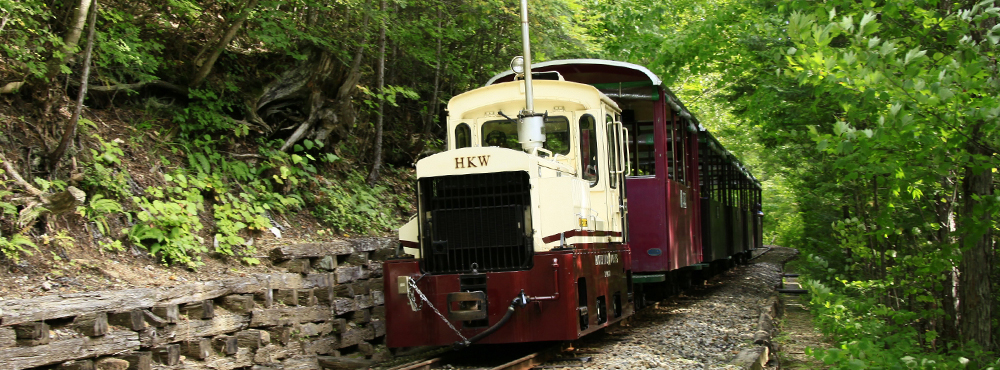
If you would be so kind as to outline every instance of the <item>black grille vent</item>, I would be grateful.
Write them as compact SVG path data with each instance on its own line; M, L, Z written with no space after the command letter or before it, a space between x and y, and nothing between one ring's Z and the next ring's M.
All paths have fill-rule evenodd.
M528 173L519 171L426 178L418 180L418 188L421 223L421 243L424 271L433 274L458 273L471 273L474 267L479 272L524 270L530 268L533 253L530 209L530 187Z

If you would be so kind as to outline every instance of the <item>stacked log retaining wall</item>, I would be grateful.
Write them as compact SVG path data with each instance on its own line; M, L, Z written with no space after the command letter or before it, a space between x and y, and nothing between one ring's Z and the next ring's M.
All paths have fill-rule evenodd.
M364 238L333 242L288 245L276 248L270 252L271 261L288 272L252 275L247 277L163 287L52 295L26 299L0 301L0 370L41 369L86 370L244 369L265 370L353 369L367 367L390 356L384 344L385 320L381 263L395 251L395 241L387 238Z

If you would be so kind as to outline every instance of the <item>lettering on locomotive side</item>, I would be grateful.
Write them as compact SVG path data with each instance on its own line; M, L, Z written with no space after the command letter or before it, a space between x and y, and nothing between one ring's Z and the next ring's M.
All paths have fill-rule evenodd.
M456 157L455 160L456 165L455 166L456 169L468 168L483 167L487 166L490 156L488 155L482 156Z
M608 265L615 264L619 262L619 255L614 253L603 254L595 255L595 265Z

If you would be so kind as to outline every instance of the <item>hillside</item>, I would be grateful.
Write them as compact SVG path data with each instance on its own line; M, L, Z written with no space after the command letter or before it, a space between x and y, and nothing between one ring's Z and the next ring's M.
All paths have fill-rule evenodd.
M333 199L314 198L307 201L295 192L273 195L302 202L289 202L282 208L261 200L258 204L263 210L256 219L243 215L227 216L236 201L224 197L248 198L245 193L220 191L209 180L194 191L182 189L180 175L192 173L183 145L161 139L157 131L136 129L137 120L148 119L148 113L129 107L110 110L85 110L83 117L95 124L81 127L80 138L71 150L70 178L48 180L22 161L7 162L25 181L49 197L75 187L85 194L83 201L57 215L50 212L29 210L36 198L6 170L0 175L5 213L0 223L4 254L0 264L0 297L15 299L41 294L169 285L187 281L213 280L228 276L241 276L275 269L264 256L273 246L369 235L390 235L412 211L412 169L389 169L374 189L363 185L354 167L360 165L347 158L317 165L316 173L303 180L302 190L327 195ZM0 111L5 126L0 141L4 158L37 158L31 135L15 117L27 115L8 100ZM176 241L136 235L151 229L184 241ZM227 228L232 219L255 226ZM238 164L253 166L260 160L249 156ZM250 184L234 183L224 185L244 189ZM184 205L184 209L171 209L168 204ZM192 184L200 178L190 175Z

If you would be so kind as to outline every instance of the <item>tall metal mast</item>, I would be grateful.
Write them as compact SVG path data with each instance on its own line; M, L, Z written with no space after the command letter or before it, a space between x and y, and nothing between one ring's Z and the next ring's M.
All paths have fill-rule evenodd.
M534 112L530 45L527 0L521 0L522 46L523 44L525 96L525 110L519 114L518 140L525 151L534 152L535 148L542 147L545 141L544 126L544 116Z

